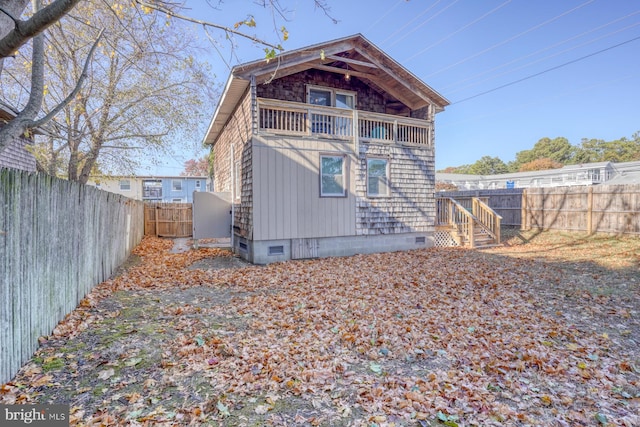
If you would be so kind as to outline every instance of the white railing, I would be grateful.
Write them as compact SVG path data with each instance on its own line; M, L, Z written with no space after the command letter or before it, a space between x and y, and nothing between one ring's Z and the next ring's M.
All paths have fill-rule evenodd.
M262 132L295 135L317 135L340 139L352 139L356 134L361 142L371 142L413 144L424 146L430 146L430 132L432 124L424 120L353 110L258 98L258 130Z

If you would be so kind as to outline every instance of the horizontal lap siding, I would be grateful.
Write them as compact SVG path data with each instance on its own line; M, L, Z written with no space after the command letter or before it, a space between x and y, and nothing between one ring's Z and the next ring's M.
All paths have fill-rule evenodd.
M253 166L254 240L270 240L300 238L316 238L355 235L355 214L354 175L355 160L352 143L318 139L270 138L255 137L253 143ZM347 197L320 197L320 185L319 166L321 154L341 154L347 156L348 177L347 181Z

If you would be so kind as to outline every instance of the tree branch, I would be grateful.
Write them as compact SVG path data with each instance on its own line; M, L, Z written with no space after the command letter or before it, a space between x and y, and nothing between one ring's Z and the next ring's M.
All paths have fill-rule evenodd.
M134 0L142 6L159 11L173 17L205 26L209 26L250 40L255 42L272 48L279 51L285 50L280 46L274 45L264 40L258 38L238 31L231 28L205 21L178 14L169 9L141 0Z
M74 89L67 97L45 116L38 120L33 122L33 127L37 127L50 120L55 116L73 100L81 90L83 82L87 78L89 65L95 51L104 32L103 28L99 34L89 52L84 65L83 70L78 80Z
M39 10L29 19L25 21L17 20L9 14L5 12L15 23L14 29L0 40L0 58L4 58L12 55L16 50L30 39L40 34L51 25L56 22L73 8L80 0L55 0L43 9Z

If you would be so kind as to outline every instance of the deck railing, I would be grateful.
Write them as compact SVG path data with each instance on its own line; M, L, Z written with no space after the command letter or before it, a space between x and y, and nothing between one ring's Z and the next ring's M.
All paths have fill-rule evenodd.
M258 98L258 131L263 132L289 135L322 136L339 139L353 139L356 135L362 142L373 142L411 144L426 146L431 146L430 138L431 122L423 120L398 116L353 110Z
M485 233L491 236L496 244L500 244L501 237L500 233L501 221L502 217L495 212L484 202L477 198L472 198L471 208L467 208L452 198L448 197L436 197L437 207L436 226L446 226L454 228L460 237L466 241L470 247L475 247L475 232L478 227Z

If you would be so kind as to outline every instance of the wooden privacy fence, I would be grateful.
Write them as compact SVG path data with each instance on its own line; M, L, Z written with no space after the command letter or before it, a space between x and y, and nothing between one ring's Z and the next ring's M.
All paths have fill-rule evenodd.
M498 214L502 217L501 226L518 227L521 225L522 201L522 194L525 189L493 189L475 190L457 191L437 192L435 197L448 197L454 199L467 209L471 209L472 199L476 198L480 199Z
M610 233L636 235L640 235L640 185L607 185L541 188L529 188L524 191L522 197L522 229L536 228L545 230L549 229L573 231L583 231L589 233Z
M191 237L193 232L193 208L191 203L145 203L144 214L144 234L159 237L170 237L174 238L181 237Z
M0 169L0 384L9 381L24 362L30 358L38 345L38 337L50 334L58 322L74 309L84 296L97 284L109 278L118 266L122 264L143 236L143 203L77 183L65 181L42 174L33 174L16 170Z

